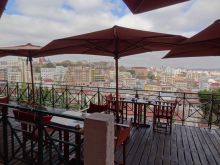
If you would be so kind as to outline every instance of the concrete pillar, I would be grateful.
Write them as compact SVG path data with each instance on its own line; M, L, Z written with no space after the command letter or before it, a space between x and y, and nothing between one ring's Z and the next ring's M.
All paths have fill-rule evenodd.
M84 164L87 165L113 165L114 163L114 119L113 115L97 113L94 113L86 118L85 120L84 131Z

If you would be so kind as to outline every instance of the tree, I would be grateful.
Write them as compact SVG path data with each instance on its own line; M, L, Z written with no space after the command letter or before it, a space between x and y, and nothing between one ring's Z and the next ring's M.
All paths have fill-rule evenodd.
M208 112L211 112L211 108L212 110L212 122L216 120L217 116L218 114L219 116L219 107L220 103L219 105L220 97L220 88L212 91L208 90L203 90L199 91L198 95L199 95L200 102L201 102L203 106L201 106L201 108L203 112L205 118L208 118L210 113Z
M51 63L47 63L46 66L48 68L54 68L55 66L55 64L50 62Z
M41 65L35 65L34 67L34 71L37 73L40 73Z
M127 70L124 66L120 66L119 69L122 73L123 72L127 71Z
M69 67L73 65L73 63L69 60L65 60L65 61L57 63L56 63L58 66Z
M128 72L130 72L133 78L134 76L135 78L135 71L133 70L128 70Z
M155 76L152 71L149 71L147 75L147 78L151 80L151 81L155 79Z

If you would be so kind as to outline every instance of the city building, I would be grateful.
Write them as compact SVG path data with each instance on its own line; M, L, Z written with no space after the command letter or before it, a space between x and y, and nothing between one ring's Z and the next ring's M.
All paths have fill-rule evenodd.
M65 75L67 72L67 68L62 66L57 66L54 68L41 68L41 78L43 81L47 80L51 80L57 82L61 82L65 81Z
M136 84L137 80L136 78L124 78L120 80L122 84L123 89L124 88L128 88L132 89L136 88Z
M146 67L132 67L131 70L133 70L135 73L137 79L146 80L147 75L148 71Z

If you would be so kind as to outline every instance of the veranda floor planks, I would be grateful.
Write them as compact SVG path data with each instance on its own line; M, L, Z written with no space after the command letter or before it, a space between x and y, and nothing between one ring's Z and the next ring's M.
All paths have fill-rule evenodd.
M173 131L171 135L163 133L153 132L152 127L148 128L141 127L137 128L135 126L132 130L131 135L126 147L127 155L127 165L164 165L189 164L208 165L219 164L220 160L220 130L216 129L211 130L204 128L199 128L186 126L174 125L173 127ZM23 162L18 160L13 157L10 163L11 165L26 164ZM45 164L49 164L49 154L45 148L44 154ZM54 153L53 157L57 158L52 161L52 164L60 164L57 154L53 148ZM122 150L119 150L115 156L117 159L122 160ZM2 126L0 123L0 139L2 139ZM4 146L2 140L0 141L0 147ZM15 153L22 156L22 150L19 150L20 153ZM70 138L71 139L75 138L72 135ZM11 146L9 146L10 150L9 151L11 152ZM26 146L30 147L30 143ZM9 143L11 140L9 136ZM18 135L22 137L22 134ZM15 146L19 146L17 143ZM2 153L2 147L0 150ZM10 152L9 155L12 155Z

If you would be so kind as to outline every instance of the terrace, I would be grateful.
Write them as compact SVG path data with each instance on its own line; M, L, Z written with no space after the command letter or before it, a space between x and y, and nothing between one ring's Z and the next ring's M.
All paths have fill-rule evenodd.
M73 127L61 127L57 126L52 123L42 123L42 118L33 124L39 129L39 139L26 142L26 148L22 147L23 132L19 121L15 120L12 109L29 110L36 113L41 117L46 114L64 118L65 120L69 118L79 121L84 121L82 117L63 115L62 112L67 110L78 111L87 107L90 102L101 104L105 104L105 96L110 93L114 93L114 89L104 88L87 87L60 85L51 85L35 84L35 98L36 102L47 107L48 111L42 111L36 108L25 107L20 105L31 101L32 91L30 84L5 82L1 82L0 91L1 95L10 97L10 103L8 111L8 115L2 114L0 125L1 146L0 155L1 160L3 163L3 158L7 157L7 164L34 164L38 163L45 164L80 164L83 158L82 145L80 139L84 138L81 130ZM138 94L141 97L164 100L172 100L177 97L178 105L175 112L174 127L171 135L163 133L159 133L153 132L152 125L150 128L142 127L132 127L131 135L126 146L126 155L127 164L137 165L140 164L218 164L220 157L220 153L218 149L220 145L219 114L218 110L219 106L218 96L213 94L207 94L202 97L195 93L155 91L119 89L120 97L134 96ZM64 139L60 140L60 132L56 131L52 135L49 130L45 130L45 125L55 127L59 130L66 130L69 132L68 141ZM152 106L148 106L146 116L150 126L152 119ZM133 110L130 105L124 112L125 118L133 117ZM122 160L122 148L115 155L116 159ZM66 156L64 146L69 144L69 153L67 158ZM46 138L49 142L49 145L44 143L44 135L46 131ZM7 127L4 127L6 123Z

